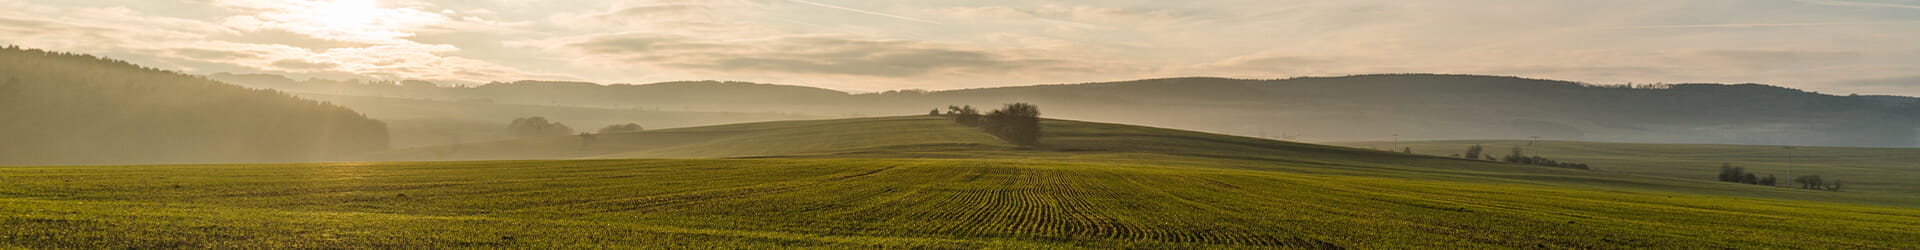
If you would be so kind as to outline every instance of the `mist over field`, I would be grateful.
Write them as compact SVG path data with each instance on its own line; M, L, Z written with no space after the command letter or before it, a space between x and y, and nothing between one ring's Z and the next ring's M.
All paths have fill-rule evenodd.
M509 104L670 112L727 112L740 121L769 121L784 117L850 117L907 114L951 104L987 105L1011 102L1029 102L1048 106L1066 118L1130 123L1237 135L1306 141L1530 139L1635 142L1879 147L1912 147L1920 144L1919 98L1896 96L1838 96L1761 84L1678 84L1604 85L1511 77L1461 75L1395 74L1255 80L1218 78L1186 78L933 91L897 91L854 93L787 85L735 82L674 82L632 85L605 85L581 82L502 82L469 87L437 87L425 81L413 84L339 82L323 80L296 81L274 76L215 75L219 79L249 87L287 90L294 94L325 100L342 100L341 95L373 95L416 99L415 103L492 114L531 113L490 104ZM433 119L502 123L511 118L454 112L406 113L421 109L368 101L336 102L382 118ZM687 122L664 115L648 115L659 119L645 121L672 127L719 124L715 122ZM602 116L556 119L596 125L618 123Z
M1066 1L689 0L483 1L413 0L0 0L0 229L0 249L732 248L736 249L1920 249L1920 112L1920 31L1920 2L1905 0L1607 1L1376 0Z

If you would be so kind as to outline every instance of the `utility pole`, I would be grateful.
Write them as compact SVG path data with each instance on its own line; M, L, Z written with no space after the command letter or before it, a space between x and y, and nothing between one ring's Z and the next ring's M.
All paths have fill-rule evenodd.
M1400 146L1399 142L1398 141L1399 134L1395 133L1396 134L1392 134L1392 144L1390 147Z

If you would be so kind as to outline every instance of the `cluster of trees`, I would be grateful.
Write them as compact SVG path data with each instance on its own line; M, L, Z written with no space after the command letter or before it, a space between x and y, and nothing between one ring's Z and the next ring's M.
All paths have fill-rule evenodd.
M1767 186L1777 186L1777 180L1773 175L1769 174L1764 177L1759 177L1758 173L1747 172L1745 168L1728 164L1723 164L1718 178L1719 181L1737 183ZM1839 191L1843 188L1843 183L1836 180L1829 182L1818 175L1806 175L1794 178L1793 183L1799 184L1799 188L1813 190Z
M514 137L539 137L569 135L574 134L574 130L566 125L556 122L552 122L544 117L535 116L515 119L508 125L507 130L508 134Z
M562 123L551 121L544 117L536 116L515 119L508 125L507 130L510 135L516 137L538 137L568 135L575 133L575 130ZM606 126L597 130L597 134L609 134L641 132L645 130L643 126L632 123L625 123ZM595 133L579 132L582 134L593 134Z
M1038 145L1041 134L1040 125L1040 112L1036 105L1025 103L1006 104L1002 109L991 111L984 115L970 106L949 106L945 116L952 117L955 122L962 125L978 128L1003 140L1016 145ZM940 115L939 110L935 109L928 115Z
M350 109L323 102L300 99L277 91L249 89L198 76L149 68L114 59L9 46L0 49L0 113L7 117L0 120L0 141L10 146L0 146L0 165L111 164L326 161L367 152L389 149L388 125Z
M535 116L515 119L507 126L508 134L514 137L542 137L572 135L579 137L583 148L590 146L598 142L598 135L605 134L633 133L645 131L643 126L634 123L616 124L607 126L600 129L596 133L590 132L579 132L575 135L575 130L559 122L549 121L546 117Z
M1816 190L1839 191L1841 190L1843 186L1841 181L1835 180L1831 182L1827 182L1818 175L1808 175L1795 178L1794 182L1801 185L1800 188L1805 189Z
M628 133L641 132L645 129L640 125L632 123L627 123L625 124L620 124L612 125L599 129L598 133L602 134L623 133Z
M1719 181L1757 185L1771 186L1775 186L1777 181L1773 175L1769 174L1764 177L1759 177L1757 173L1747 172L1744 167L1733 166L1729 164L1723 164L1718 179Z
M1466 159L1481 159L1484 149L1482 145L1477 144L1468 148L1464 154L1459 156ZM1487 160L1495 160L1495 158L1489 154L1485 156Z
M969 105L965 106L948 106L948 110L945 115L953 118L956 123L971 127L979 127L982 119L981 120L982 115L974 108Z
M1561 162L1543 157L1539 156L1529 156L1525 155L1521 148L1516 145L1510 155L1506 156L1501 159L1503 162L1553 167L1573 169L1587 170L1591 169L1589 165L1581 163Z
M1515 146L1509 155L1497 158L1491 154L1484 152L1485 148L1481 145L1476 144L1470 147L1462 154L1456 154L1455 157L1477 160L1499 161L1503 162L1521 164L1584 170L1591 170L1590 166L1582 163L1564 162L1559 161L1539 156L1529 156L1524 153L1521 147ZM1411 152L1410 148L1406 151Z
M627 123L625 124L619 124L611 125L599 129L597 134L593 133L582 132L577 135L581 138L582 146L582 150L598 142L598 135L607 134L632 133L645 131L643 127L637 124L631 123Z

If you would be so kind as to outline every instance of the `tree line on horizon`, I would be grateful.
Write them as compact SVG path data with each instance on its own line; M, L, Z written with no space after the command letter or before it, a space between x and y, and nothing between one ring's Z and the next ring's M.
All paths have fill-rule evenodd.
M1036 105L1025 103L1006 104L1003 108L983 114L969 105L965 106L948 106L946 113L942 114L940 109L933 109L928 115L950 117L957 123L965 126L977 128L1012 144L1026 146L1035 146L1039 144L1039 138L1042 134L1039 123L1040 111Z
M542 116L533 116L513 119L506 128L507 134L513 137L542 137L553 136L576 135L576 130L562 123L550 120ZM607 125L594 132L578 132L586 134L609 134L641 132L646 130L643 126L633 123Z
M550 120L543 116L531 116L513 119L504 129L505 133L511 138L527 138L552 137L573 135L580 139L582 151L599 142L599 135L643 132L646 128L634 123L614 124L603 127L595 132L576 131L572 128L559 122ZM444 159L461 151L461 145L456 142L434 152L438 158Z
M1777 180L1773 175L1769 174L1764 177L1759 177L1757 173L1749 172L1743 167L1735 166L1724 163L1718 176L1718 181L1745 184L1767 186L1777 186ZM1800 186L1797 188L1812 190L1841 191L1844 186L1842 182L1838 180L1827 180L1818 175L1802 175L1804 176L1795 177L1792 181Z
M575 130L561 123L549 121L547 118L539 116L518 118L510 122L507 128L508 135L514 137L536 137L555 136L570 135L574 134Z
M1514 146L1509 154L1503 157L1496 157L1490 153L1484 153L1485 149L1483 145L1476 144L1471 146L1462 154L1456 154L1452 157L1474 160L1496 161L1509 163L1563 168L1585 170L1591 170L1590 165L1582 163L1564 162L1540 156L1532 156L1526 155L1523 149L1519 146ZM1409 147L1405 152L1412 153Z

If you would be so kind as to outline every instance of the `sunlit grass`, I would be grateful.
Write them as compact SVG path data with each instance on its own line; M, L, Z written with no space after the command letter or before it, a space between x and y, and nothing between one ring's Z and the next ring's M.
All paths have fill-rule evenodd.
M1493 248L1920 248L1920 209L1869 205L1879 200L1826 196L1830 193L1459 160L1118 125L1048 120L1048 135L1040 148L1019 148L991 141L937 118L882 118L689 129L683 132L754 133L734 143L690 143L676 148L709 155L762 154L776 146L789 155L768 159L595 160L343 163L331 164L20 167L0 168L0 227L0 247L57 248L410 248L477 247L542 248L622 245L667 248L829 247L834 248ZM895 132L856 144L832 137ZM833 125L876 129L832 130Z
M912 159L767 159L759 160L638 160L356 164L8 168L0 171L7 185L0 187L0 221L12 229L0 234L9 245L29 247L540 247L610 244L760 247L785 246L884 247L1193 247L1204 246L1491 247L1727 247L1912 248L1914 232L1920 232L1920 212L1909 209L1662 193L1572 189L1537 185L1439 181L1225 169L1192 170L1049 161Z

